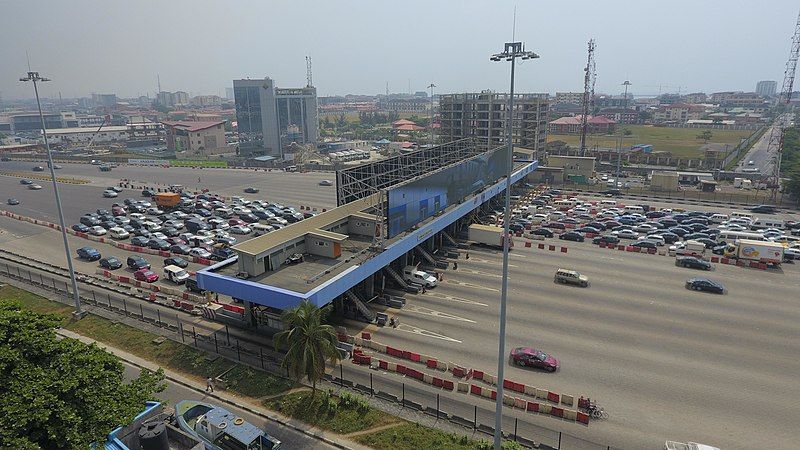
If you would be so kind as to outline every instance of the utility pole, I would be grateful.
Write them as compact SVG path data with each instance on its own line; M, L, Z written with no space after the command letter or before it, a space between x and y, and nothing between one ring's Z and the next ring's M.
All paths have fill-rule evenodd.
M80 296L68 241L65 222L56 177L54 170L54 165L46 130L46 126L42 111L38 89L38 82L48 82L52 80L40 76L38 72L29 71L26 76L19 79L23 82L32 81L34 88L37 104L48 161L58 214L66 257L72 286L75 306L74 316L79 319L83 317L86 313L82 310Z
M433 102L435 84L431 83L428 87L430 90L431 99L430 100L429 127L428 125L429 131L429 138L430 142L429 143L431 147L434 145L434 131L433 127L434 111L434 100Z
M595 68L594 58L595 44L594 40L590 39L588 43L588 51L587 64L585 68L583 103L583 111L581 127L580 150L580 156L582 157L586 156L586 138L589 126L588 121L590 110L590 105L592 101L594 87L593 83Z
M620 182L621 150L622 152L622 137L620 136L617 141L617 159L615 180L615 184L614 188L616 189ZM628 94L628 88L631 84L629 80L625 80L622 84L625 90L624 93L624 113L627 113L628 101L627 92Z

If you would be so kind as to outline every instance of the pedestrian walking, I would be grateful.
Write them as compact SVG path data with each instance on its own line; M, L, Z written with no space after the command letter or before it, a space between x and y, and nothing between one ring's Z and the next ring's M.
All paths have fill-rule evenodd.
M208 378L207 379L207 383L206 392L214 392L213 381L214 380L210 377Z
M217 301L218 303L219 298L219 294L217 293L215 293L215 301Z
M426 291L426 286L424 285L422 285L422 288L421 291L423 295Z
M469 254L470 253L466 252L465 257L466 260L470 259L469 258Z
M454 261L453 266L453 270L457 270L458 268L458 263Z

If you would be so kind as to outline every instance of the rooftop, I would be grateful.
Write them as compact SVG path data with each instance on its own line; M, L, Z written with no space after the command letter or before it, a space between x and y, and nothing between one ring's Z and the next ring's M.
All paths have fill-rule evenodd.
M560 118L549 122L550 124L569 125L578 125L582 124L582 115L575 115L577 116L565 117ZM591 125L600 125L615 124L617 122L604 116L588 116L588 123Z
M48 134L73 134L88 133L92 134L98 131L97 125L93 127L81 127L59 128L48 128L47 130ZM128 132L128 126L103 126L99 131L100 133L105 132Z
M162 122L164 125L172 127L191 132L199 131L217 126L226 123L223 119L222 121L166 121Z

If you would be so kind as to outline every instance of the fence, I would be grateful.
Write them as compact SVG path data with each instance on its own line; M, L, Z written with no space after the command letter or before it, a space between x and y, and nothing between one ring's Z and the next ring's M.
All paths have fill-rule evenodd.
M712 192L704 192L697 190L669 191L654 191L642 188L625 188L621 191L623 196L628 197L647 199L651 201L702 202L716 203L727 206L733 206L737 205L748 206L763 204L773 204L780 207L790 207L795 208L800 205L800 199L793 199L787 194L779 192L774 203L771 199L771 190L762 190L731 192L718 191ZM579 189L567 186L566 188L573 191L585 193L598 193L607 189L603 186L584 186Z
M171 339L224 358L282 376L289 376L280 366L282 355L272 348L244 338L236 330L232 332L227 325L217 323L216 327L194 321L189 322L174 310L131 297L86 287L79 287L81 301L85 304L139 321L162 329L162 334ZM494 431L494 407L488 401L485 407L463 401L455 397L463 394L442 395L448 391L434 395L417 382L407 383L393 377L378 375L374 372L342 362L328 378L335 384L408 407L481 433L491 436ZM542 444L542 448L550 448L562 450L585 449L609 450L615 447L594 443L570 434L553 430L528 422L518 411L509 410L503 417L503 433L509 438L527 446ZM33 270L14 262L2 261L0 265L0 275L27 283L55 293L54 300L71 305L70 282L39 270Z

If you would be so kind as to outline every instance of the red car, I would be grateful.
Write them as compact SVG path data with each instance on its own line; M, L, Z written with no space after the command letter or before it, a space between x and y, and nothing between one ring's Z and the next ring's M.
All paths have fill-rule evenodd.
M124 216L126 215L126 211L123 207L119 206L115 206L112 208L112 212L113 216Z
M560 229L562 230L566 229L566 227L564 223L556 222L549 222L542 226L548 228Z
M246 226L247 224L243 221L239 219L230 219L229 218L228 223L230 226Z
M147 269L140 269L134 273L135 279L139 281L143 281L152 283L156 281L160 278L154 271Z
M512 349L511 353L511 357L515 365L526 367L542 368L550 372L555 372L559 367L559 361L552 356L540 350L529 347L520 347Z

